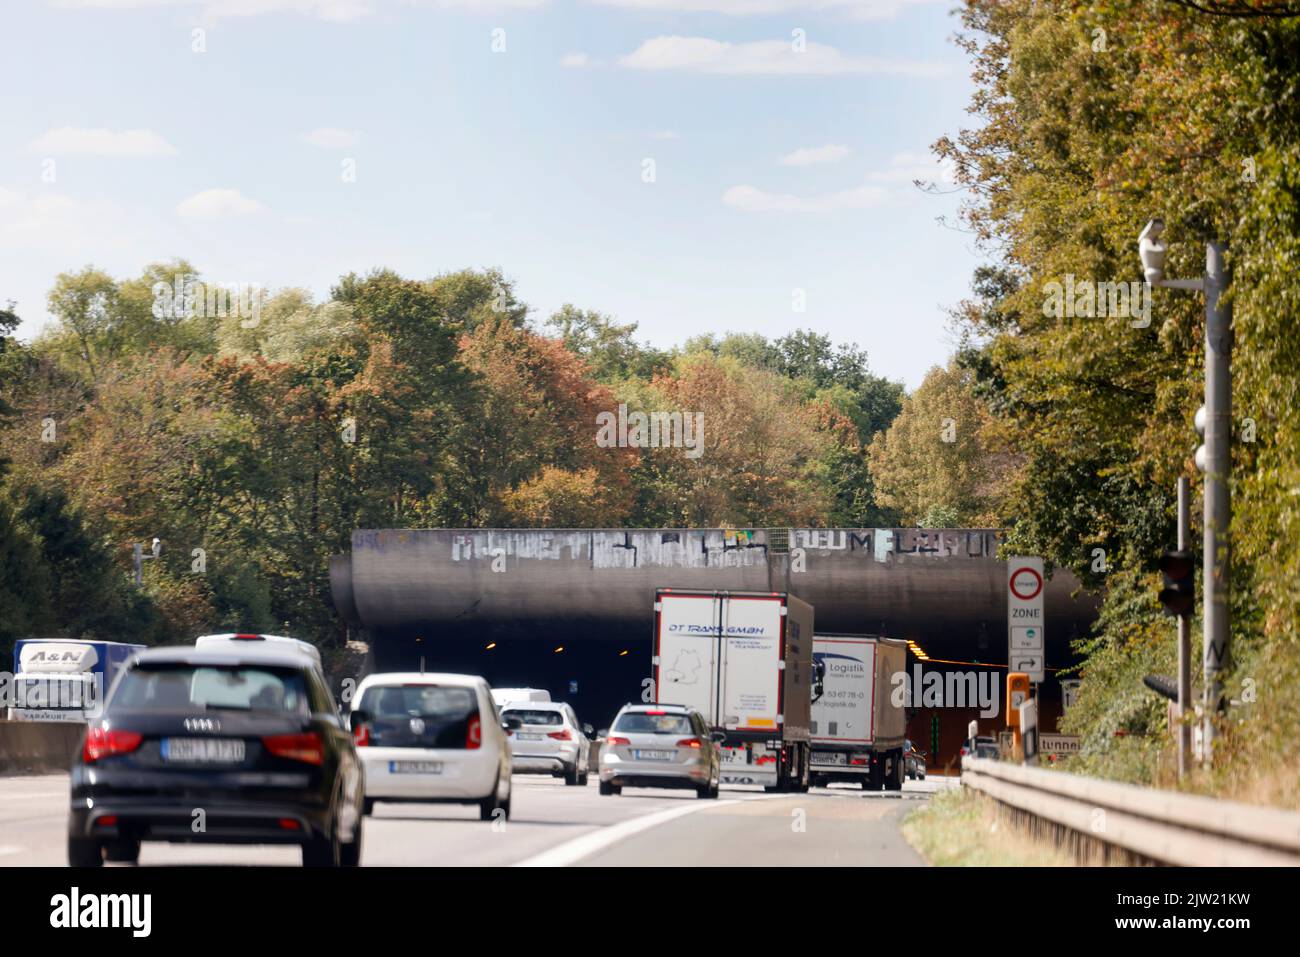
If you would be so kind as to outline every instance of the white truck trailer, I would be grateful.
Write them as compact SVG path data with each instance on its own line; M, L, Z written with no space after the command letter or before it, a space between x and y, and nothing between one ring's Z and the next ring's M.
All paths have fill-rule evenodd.
M815 635L813 646L819 688L815 688L811 709L812 781L818 787L837 781L857 783L865 790L901 790L905 771L903 751L907 719L906 698L896 686L906 679L906 641L859 635Z
M774 791L807 791L810 778L810 722L814 617L813 607L794 596L779 592L731 592L658 589L655 598L655 638L652 658L655 702L690 706L703 714L713 730L722 732L722 782L760 784Z

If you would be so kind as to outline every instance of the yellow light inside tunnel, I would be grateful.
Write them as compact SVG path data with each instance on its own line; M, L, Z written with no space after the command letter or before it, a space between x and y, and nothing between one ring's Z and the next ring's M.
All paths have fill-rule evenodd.
M927 653L912 639L908 639L907 642L909 649L918 660L925 661L929 661L930 659Z
M564 646L559 646L555 648L553 653L560 653L564 651Z
M486 645L485 650L491 650L495 648L497 643L492 642Z
M619 652L619 656L625 656L629 653L626 649Z

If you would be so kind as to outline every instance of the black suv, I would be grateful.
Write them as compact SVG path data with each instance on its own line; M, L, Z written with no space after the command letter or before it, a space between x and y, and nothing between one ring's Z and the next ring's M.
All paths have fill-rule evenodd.
M363 771L350 734L341 721L316 659L283 643L232 641L145 651L133 658L113 687L101 718L90 723L72 771L67 855L71 866L98 866L104 861L137 861L142 841L301 844L304 866L357 866L361 857L364 789Z

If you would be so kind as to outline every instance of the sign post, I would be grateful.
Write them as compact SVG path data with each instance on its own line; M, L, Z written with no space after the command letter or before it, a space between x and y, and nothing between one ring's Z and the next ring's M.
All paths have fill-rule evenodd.
M1027 674L1031 682L1040 683L1045 680L1045 634L1043 560L1038 557L1014 557L1008 560L1008 651L1009 671Z

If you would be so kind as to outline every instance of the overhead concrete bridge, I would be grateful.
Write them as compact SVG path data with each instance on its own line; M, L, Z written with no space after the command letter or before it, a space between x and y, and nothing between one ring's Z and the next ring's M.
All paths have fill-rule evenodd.
M562 696L588 697L593 689L608 690L610 702L631 699L649 670L654 590L661 587L792 592L814 606L818 632L869 633L912 639L933 659L1006 664L1006 566L996 556L1001 532L990 529L795 529L359 530L353 533L351 554L334 557L330 571L334 603L345 620L367 632L380 669L419 667L477 671L497 684L545 685ZM1098 598L1081 592L1074 576L1059 569L1045 584L1047 665L1058 668L1071 662L1070 641L1086 634L1097 614Z

